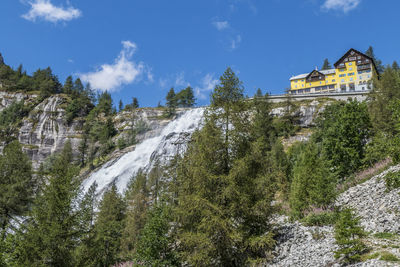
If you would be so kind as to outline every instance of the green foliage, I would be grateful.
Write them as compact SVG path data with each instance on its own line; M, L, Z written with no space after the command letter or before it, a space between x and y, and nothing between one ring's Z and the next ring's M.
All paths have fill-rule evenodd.
M400 186L400 172L388 172L384 178L386 183L386 187L388 191L399 188Z
M100 204L97 220L94 227L95 235L94 242L95 246L93 248L95 251L96 256L94 259L94 266L111 266L114 264L119 262L119 256L121 245L121 239L124 227L124 221L126 208L123 199L119 194L115 185L113 185L110 190L104 193L103 199Z
M340 212L339 217L335 225L335 238L339 248L335 253L335 257L339 258L343 257L343 260L347 263L351 263L355 262L360 261L361 255L367 251L367 247L361 240L366 234L362 228L359 224L359 218L355 217L351 209L345 208Z
M393 116L393 109L390 104L395 100L400 100L400 72L393 70L391 67L387 67L384 72L380 74L380 79L375 79L373 83L373 87L371 92L369 95L369 111L371 118L372 123L374 127L377 131L381 131L390 136L396 135L395 122L392 120Z
M379 73L382 73L385 69L383 65L382 66L382 61L377 58L374 53L374 50L372 46L369 46L369 47L365 53L365 54L373 59L374 64L375 64L377 69Z
M175 97L175 99L176 97L177 107L190 107L194 106L195 102L195 98L194 95L193 90L189 85L188 87L184 89L177 93Z
M25 106L23 101L19 102L14 102L9 106L3 109L0 113L0 140L8 143L15 139L17 135L20 124L22 121L23 117L27 116L31 108L30 106Z
M32 175L32 171L31 164L27 155L22 150L22 148L18 141L13 141L4 148L3 153L0 157L0 219L1 235L0 239L4 240L10 221L18 216L25 215L33 201L33 197L35 185L35 181Z
M274 122L274 126L276 129L277 135L280 136L287 137L292 136L296 133L299 128L298 124L299 114L298 114L296 105L293 102L290 95L288 95L286 100L284 104L284 111L283 115L276 118L275 118Z
M72 157L72 150L70 144L67 143L62 153L58 155L48 175L48 181L35 201L29 221L24 233L18 241L18 246L15 252L18 256L17 261L20 266L42 266L46 265L55 266L73 266L74 262L73 251L77 245L76 241L80 235L79 226L80 210L74 208L78 203L79 187L80 183L78 179L78 169L71 165Z
M302 222L307 226L317 226L332 225L336 223L338 217L338 213L335 211L324 211L326 212L315 213L311 213L306 216L302 219Z
M290 190L290 204L292 211L292 216L295 218L302 218L305 212L309 210L313 207L326 208L335 198L335 187L337 180L336 176L330 172L327 162L321 157L316 144L310 142L305 146L298 156L293 168L293 179Z
M384 239L392 239L397 235L392 233L386 232L378 232L380 233L376 233L373 235L375 238Z
M389 252L382 252L380 258L380 260L393 262L397 262L400 261L400 259L398 257L393 254Z
M366 103L362 103L355 101L339 102L327 106L317 122L317 129L313 137L316 142L321 144L322 150L322 154L331 164L335 172L342 178L358 170L362 165L365 154L365 146L371 134L371 124Z
M262 127L271 128L271 125L261 123L272 119L268 113L261 110L262 104L256 106L243 101L242 84L229 67L222 76L212 95L212 106L206 111L204 127L199 131L194 133L185 156L177 162L176 173L176 203L177 247L181 261L194 266L242 266L266 257L274 242L270 226L268 222L274 208L271 204L277 188L276 178L281 170L274 168L274 157L271 152L271 142L270 137L275 135ZM253 108L258 110L259 115L255 116L254 120L249 120L249 113ZM261 114L268 114L266 118Z
M323 65L321 69L321 70L325 70L332 69L332 67L327 58L326 58L323 63Z
M138 244L140 235L147 220L147 215L149 203L149 192L147 184L147 178L145 173L139 171L136 175L132 177L130 184L127 189L125 198L127 203L127 210L126 217L124 223L125 227L123 231L121 242L122 253L126 256L133 257L138 249Z
M146 266L179 266L176 253L173 249L173 245L174 240L170 232L170 224L172 221L171 208L164 204L160 204L153 207L149 212L146 223L144 226L139 239L137 251L135 257L137 261Z

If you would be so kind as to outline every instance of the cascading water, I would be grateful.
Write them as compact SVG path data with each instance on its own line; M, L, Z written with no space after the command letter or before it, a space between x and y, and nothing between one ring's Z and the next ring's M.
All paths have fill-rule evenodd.
M115 161L107 163L99 170L91 174L88 178L84 180L83 185L84 193L95 181L97 184L97 194L102 194L114 182L118 190L121 194L126 189L131 177L141 169L148 172L155 160L159 160L162 164L177 153L178 147L174 144L179 137L183 134L187 135L192 133L200 126L204 111L204 108L195 108L187 111L178 118L172 121L161 130L160 134L152 138L146 139L137 145L134 151L127 153Z

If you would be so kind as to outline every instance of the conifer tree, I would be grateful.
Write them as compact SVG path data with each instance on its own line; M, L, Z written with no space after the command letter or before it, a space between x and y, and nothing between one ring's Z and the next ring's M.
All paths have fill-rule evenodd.
M166 99L166 103L167 109L165 115L168 117L170 117L174 115L175 114L175 110L177 106L177 102L176 95L174 89L175 88L171 88L167 94Z
M73 81L72 76L68 76L66 79L66 80L63 87L63 92L66 94L71 94L73 89Z
M25 214L32 204L35 185L35 182L33 178L31 164L26 154L22 151L22 147L18 141L13 141L4 148L3 155L0 156L0 215L1 239L4 240L9 223L16 216L21 216Z
M146 178L146 174L140 171L131 179L131 184L130 184L126 193L127 210L124 225L125 226L122 237L121 242L121 246L123 254L131 256L135 254L138 248L138 242L140 234L146 222L147 212L148 207L149 203L149 195Z
M382 73L384 70L384 66L382 65L382 61L378 59L375 55L374 50L372 46L369 46L369 47L365 53L368 56L373 59L374 62L379 73Z
M328 59L326 58L323 63L323 65L321 69L321 70L325 70L332 69L332 67Z
M314 143L310 142L304 148L298 156L298 157L293 168L293 179L290 190L290 204L292 211L292 216L296 218L302 218L305 212L312 209L312 207L325 208L335 199L335 192L336 178L330 171L327 164L320 155L318 151L318 148Z
M148 215L147 221L139 238L138 248L135 257L136 260L142 263L146 266L179 266L176 253L173 249L173 238L170 231L170 224L172 220L171 212L171 208L162 203L152 208Z
M392 69L396 71L399 71L400 70L400 66L398 65L397 61L393 61L392 65Z
M139 103L137 98L135 97L133 97L132 102L132 108L135 109L139 108Z
M260 98L263 97L263 94L260 88L258 88L254 97L256 98Z
M121 239L124 227L125 209L126 209L124 201L118 192L114 183L113 185L104 195L99 207L99 211L96 223L95 224L95 229L96 236L94 241L96 245L95 247L98 252L95 259L95 266L111 266L120 261L119 255L121 247Z
M124 108L122 100L119 100L119 104L118 109L120 113L123 109Z
M0 66L5 64L4 61L4 59L1 53L0 54Z
M46 184L35 202L27 228L19 244L17 253L19 254L18 261L19 265L24 266L73 266L75 261L73 252L77 245L77 239L79 239L80 233L77 229L79 225L79 209L75 208L78 204L79 187L80 183L78 179L78 168L72 165L72 151L70 143L67 142L61 154L57 156L55 161L50 170L48 183Z
M221 83L215 89L212 95L212 106L206 111L204 127L199 131L194 133L185 156L178 161L177 176L177 182L178 186L176 215L178 227L177 231L178 245L182 261L194 266L200 265L241 266L248 264L253 260L264 257L266 253L274 243L268 222L273 209L270 204L275 192L275 173L271 163L269 138L270 133L265 129L250 130L251 133L259 133L259 135L247 133L252 126L247 115L251 106L243 101L241 82L229 67L220 79ZM261 127L262 122L254 123Z
M367 235L362 228L359 223L359 218L355 216L352 210L347 207L340 212L339 217L335 225L335 238L339 248L335 253L335 257L338 258L343 257L343 260L347 263L352 263L360 261L360 257L362 253L366 252L367 246L362 242L361 238L365 237Z

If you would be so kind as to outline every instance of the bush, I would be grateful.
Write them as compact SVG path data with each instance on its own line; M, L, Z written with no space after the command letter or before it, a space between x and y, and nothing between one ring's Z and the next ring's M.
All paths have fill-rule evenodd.
M400 187L400 172L390 172L385 176L384 180L385 179L387 190L389 191Z
M396 257L396 256L391 253L387 252L382 252L380 259L380 260L387 261L391 261L396 262L400 260Z
M302 222L307 226L317 226L332 225L336 222L338 214L336 211L325 211L327 212L317 213L311 213L304 218L303 218Z

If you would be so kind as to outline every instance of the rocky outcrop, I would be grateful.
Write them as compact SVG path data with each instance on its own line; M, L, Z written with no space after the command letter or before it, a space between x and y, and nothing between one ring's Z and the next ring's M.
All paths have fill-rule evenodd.
M23 100L26 103L32 102L39 96L35 94L19 93L14 93L10 92L0 91L0 111L9 106L14 102L19 102Z
M361 219L361 224L365 229L366 231L377 232L383 232L400 233L400 189L395 189L391 191L387 192L384 178L388 172L396 172L400 171L400 166L394 166L365 182L349 189L338 197L336 205L341 206L347 206L354 209Z
M61 107L65 100L63 97L55 95L46 99L35 107L29 114L28 118L24 119L20 129L18 138L24 149L31 159L34 168L37 168L47 157L56 152L61 151L68 139L70 141L75 154L77 153L77 149L80 139L79 122L74 122L70 125L67 125L65 118L65 110Z

